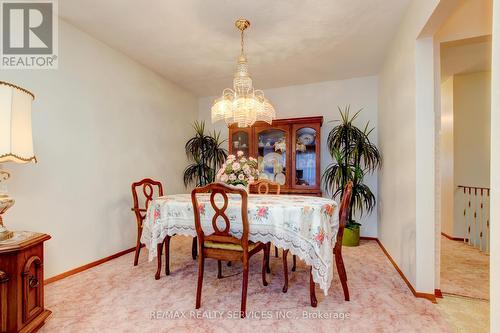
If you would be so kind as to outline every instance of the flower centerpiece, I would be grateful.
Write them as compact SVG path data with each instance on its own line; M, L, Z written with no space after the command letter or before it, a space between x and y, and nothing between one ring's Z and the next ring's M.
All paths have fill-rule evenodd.
M258 164L256 159L252 157L246 158L242 151L238 151L236 155L229 155L216 176L216 180L223 183L234 186L241 187L248 191L249 183L253 182L258 176Z

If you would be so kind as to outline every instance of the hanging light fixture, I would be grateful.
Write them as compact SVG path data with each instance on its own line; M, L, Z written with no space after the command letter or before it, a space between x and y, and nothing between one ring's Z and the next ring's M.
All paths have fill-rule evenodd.
M264 121L270 124L275 117L275 110L267 98L266 99L262 90L254 90L252 80L248 72L248 64L246 56L244 52L244 30L250 26L250 22L245 19L240 19L235 22L236 27L241 31L241 52L237 64L237 69L233 81L233 89L227 88L223 90L222 96L216 99L211 109L211 113L212 123L223 120L229 125L236 123L240 127L245 127L250 126L257 121Z

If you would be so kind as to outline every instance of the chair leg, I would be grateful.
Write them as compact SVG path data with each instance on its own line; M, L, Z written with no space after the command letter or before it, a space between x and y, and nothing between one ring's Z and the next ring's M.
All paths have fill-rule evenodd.
M142 227L138 226L137 237L135 253L134 262L134 266L137 266L141 248L141 243L140 241L142 233Z
M278 249L276 245L275 248L275 257L278 257Z
M201 305L201 297L203 280L204 268L204 258L202 253L198 257L198 279L197 284L196 301L195 309L199 309Z
M311 306L315 308L316 306L317 308L317 301L315 293L315 284L313 280L312 272L312 268L311 266L310 275L310 296Z
M266 260L266 271L269 275L271 273L270 264L270 255L271 243L267 243L266 246L265 250L267 254Z
M282 291L284 293L286 293L288 288L288 271L287 260L288 250L283 250L282 254L283 262L284 281L284 285Z
M264 251L262 266L262 281L264 286L267 286L268 284L266 280L266 273L268 266L269 259L268 261L269 254L268 249L267 243L265 246L264 244L264 248L263 253Z
M296 255L293 255L293 264L291 270L291 271L295 272L296 270Z
M195 236L192 241L192 259L195 260L196 260L197 254L197 237Z
M158 280L160 279L161 269L161 260L163 248L163 244L165 240L164 239L161 243L157 244L157 270L155 275L155 279Z
M164 244L165 250L165 273L167 276L170 275L169 262L170 243L171 236L167 235L164 242L165 242L165 246Z
M218 263L218 267L217 278L220 279L222 278L222 264L221 260L218 260L217 263Z
M241 313L241 318L245 318L246 314L246 303L247 297L248 279L249 269L248 265L248 261L244 262L243 263L243 267L244 265L243 272L242 293L241 306L241 310L240 315Z
M348 287L347 282L347 276L342 256L341 251L334 251L336 265L339 276L343 290L345 299L345 301L349 301L350 299Z

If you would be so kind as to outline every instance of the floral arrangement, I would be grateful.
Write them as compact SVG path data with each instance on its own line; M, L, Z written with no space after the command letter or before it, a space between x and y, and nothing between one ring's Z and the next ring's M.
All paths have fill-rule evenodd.
M274 146L275 151L278 152L278 151L282 153L286 151L286 144L285 139L281 139L281 140L275 143Z
M236 155L228 155L227 159L218 172L216 176L216 180L230 185L242 185L246 187L258 177L258 164L256 158L250 157L247 159L242 151L238 151Z

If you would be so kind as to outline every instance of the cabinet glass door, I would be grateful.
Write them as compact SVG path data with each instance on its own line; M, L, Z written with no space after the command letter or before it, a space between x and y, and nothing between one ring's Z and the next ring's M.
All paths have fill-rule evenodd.
M257 151L257 155L259 170L259 179L267 179L280 184L284 186L287 182L287 158L286 156L288 147L287 142L287 130L277 128L259 129L257 127L256 131Z
M292 182L293 180L294 187L319 187L318 163L318 129L311 127L304 127L298 128L294 127L294 150L295 159L293 177Z
M248 132L242 130L238 130L232 134L230 145L231 145L231 150L230 150L234 155L238 151L243 151L244 155L247 157L251 156L250 153L250 136Z

